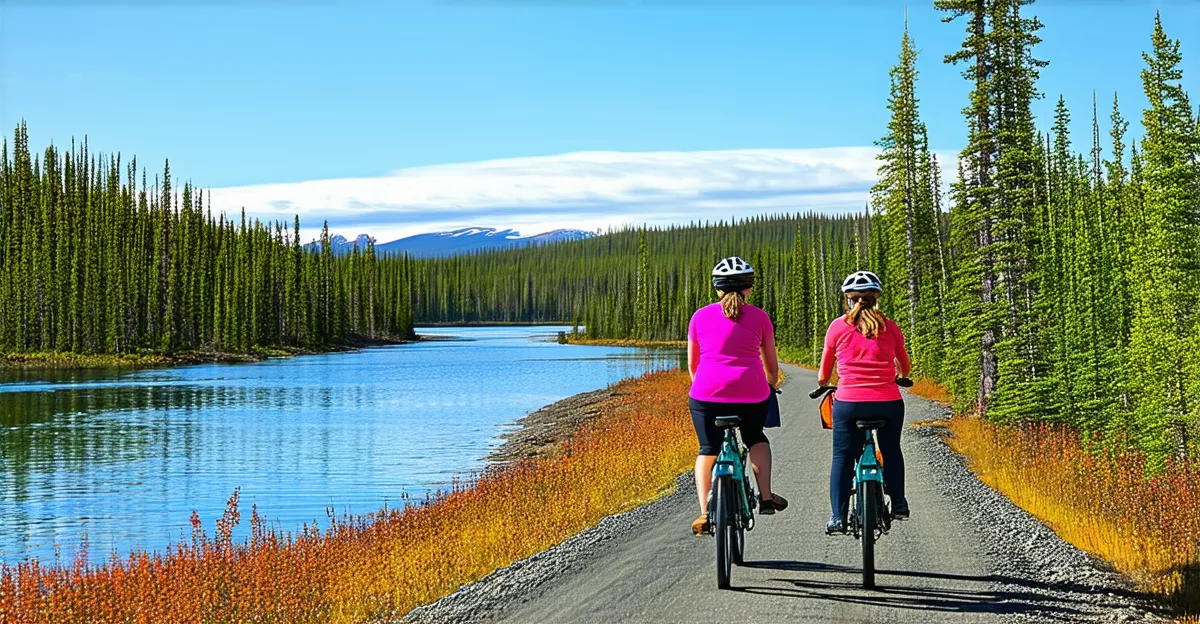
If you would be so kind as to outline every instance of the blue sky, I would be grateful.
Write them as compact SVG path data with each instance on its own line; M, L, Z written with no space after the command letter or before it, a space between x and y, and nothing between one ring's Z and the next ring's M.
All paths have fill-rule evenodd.
M238 190L216 196L244 203L255 214L295 208L309 226L317 217L386 236L452 225L599 226L606 222L605 211L573 212L563 206L614 199L585 184L573 199L569 174L552 187L562 211L498 223L478 223L505 208L510 217L535 199L503 197L504 180L491 180L490 194L470 187L490 161L597 151L684 153L678 160L709 163L750 150L786 150L771 163L796 162L797 149L869 147L885 128L888 69L896 60L905 11L903 2L808 0L739 3L710 1L610 2L302 2L179 2L163 8L146 1L105 2L0 0L0 125L8 131L25 118L35 147L87 134L94 149L134 154L156 168L169 156L173 172L208 188ZM1155 10L1161 10L1169 35L1183 40L1185 85L1195 97L1200 67L1200 1L1043 0L1032 7L1046 25L1036 54L1051 62L1038 85L1048 97L1036 106L1043 128L1059 92L1073 109L1076 144L1089 142L1092 89L1106 118L1114 90L1120 93L1126 118L1137 121L1144 103L1139 76ZM966 133L961 111L968 88L957 69L941 62L961 41L964 23L942 24L930 1L908 7L910 30L921 52L919 98L934 148L949 154L961 149ZM702 185L683 198L728 196L719 213L821 206L831 186L859 194L829 208L861 205L869 178L845 172L839 180L823 179L808 201L738 204L742 192L788 184L732 175L738 186ZM312 181L386 178L401 170L429 181L429 166L456 164L452 176L435 167L432 176L451 186L427 190L421 199L385 196L390 185L381 183L379 205L322 191L326 204L304 205L296 196L312 195ZM607 223L672 221L689 212L661 198L613 211ZM437 216L424 221L408 214L403 227L363 215L398 215L409 207ZM666 172L672 180L705 175L688 162ZM526 182L545 173L546 161L534 159L536 172L516 176ZM727 177L729 164L721 162L706 180ZM619 168L634 172L641 158L633 154ZM606 176L587 158L590 178Z

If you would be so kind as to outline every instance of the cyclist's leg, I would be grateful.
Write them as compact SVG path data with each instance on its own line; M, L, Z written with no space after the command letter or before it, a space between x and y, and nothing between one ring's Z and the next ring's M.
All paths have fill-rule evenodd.
M888 423L884 428L878 431L880 450L884 460L884 476L886 493L891 497L893 509L902 511L908 508L905 492L905 472L904 459L900 443L904 420L904 400L879 402L879 418L886 419Z
M764 427L768 403L764 401L760 403L742 404L740 411L741 420L740 430L743 443L749 448L750 459L753 466L760 496L765 499L771 498L772 494L771 482L772 458L769 440L765 434Z
M852 486L854 466L863 449L865 441L865 434L855 426L854 421L858 419L861 403L841 401L833 401L833 455L830 479L830 497L833 517L844 519L848 511L850 490Z
M695 466L695 479L698 498L702 516L707 512L707 500L711 486L711 477L714 464L723 440L723 433L716 425L709 408L708 403L689 398L689 407L700 447Z

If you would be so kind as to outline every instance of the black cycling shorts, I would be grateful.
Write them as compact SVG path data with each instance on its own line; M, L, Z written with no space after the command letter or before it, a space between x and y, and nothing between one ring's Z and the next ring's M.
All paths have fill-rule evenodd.
M699 455L718 456L725 432L714 422L717 417L735 415L741 418L739 427L742 440L747 448L759 443L769 442L763 430L768 408L768 400L756 403L730 403L702 401L689 397L689 406L700 447Z

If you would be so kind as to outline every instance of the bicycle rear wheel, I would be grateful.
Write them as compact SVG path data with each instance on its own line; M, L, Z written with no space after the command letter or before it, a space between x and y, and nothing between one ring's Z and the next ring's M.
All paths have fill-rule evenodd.
M734 514L732 506L732 477L724 476L718 478L714 484L714 492L713 501L716 506L714 515L715 519L714 527L716 548L717 582L718 588L724 589L730 587L731 569L733 557L734 523Z
M735 517L732 529L732 544L731 551L733 564L741 566L744 562L745 532L741 522Z
M879 516L878 502L879 492L879 483L874 481L867 481L859 484L858 493L858 504L861 515L861 528L863 584L864 589L873 589L875 585L875 555L874 550L876 535L876 528Z
M731 499L738 504L732 507L735 511L735 517L736 521L734 534L733 563L740 566L744 564L745 534L750 521L750 516L744 516L742 503L744 499L747 508L753 508L754 491L747 476L743 481L742 486L738 492L731 492Z

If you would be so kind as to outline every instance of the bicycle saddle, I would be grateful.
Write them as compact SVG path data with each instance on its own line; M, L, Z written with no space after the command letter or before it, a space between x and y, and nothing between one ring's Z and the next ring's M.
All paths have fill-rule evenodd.
M857 420L856 425L859 429L868 430L876 430L884 428L887 424L887 420L878 419L876 420Z
M725 427L738 426L740 423L740 417L735 415L729 416L719 416L714 419L717 427Z

